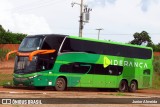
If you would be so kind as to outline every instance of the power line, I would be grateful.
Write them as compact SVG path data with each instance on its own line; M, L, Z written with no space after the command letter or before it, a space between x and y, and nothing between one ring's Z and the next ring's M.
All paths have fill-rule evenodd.
M29 7L30 6L34 4L34 5L38 3L39 4L45 3L47 1L43 2L45 1L42 2L41 0L37 0L35 1L29 2L18 6L10 9L6 9L9 10L17 10L18 8L18 10L22 9L23 10L27 5Z
M32 5L36 3L40 3L41 1L42 0L38 0L34 1L27 3L21 5L13 8L11 8L15 10L16 9L24 8L24 7ZM43 0L43 2L44 2L44 1Z
M47 2L42 4L42 3L40 5L35 5L36 6L30 7L30 8L19 9L18 11L29 11L29 10L37 9L37 8L45 7L46 6L52 5L55 4L58 0L54 0L54 1ZM59 1L60 1L60 0ZM55 1L55 2L54 2Z
M103 33L100 33L100 35L133 35L134 33L108 33L103 31ZM72 27L64 27L64 26L56 27L55 30L65 30L65 31L71 31L71 30L74 30L75 31L77 28L72 28ZM85 29L84 34L87 34L87 35L97 35L97 32L92 32L95 31L95 29ZM151 32L151 33L149 33L149 35L160 35L160 33ZM91 31L91 32L86 32L86 30L88 31ZM135 32L136 33L136 32Z
M43 7L55 4L62 2L64 0L51 0L47 1L41 2L37 4L37 1L36 3L34 2L36 1L32 2L31 2L27 4L22 5L11 9L9 10L22 11L26 11L33 10L34 9ZM33 3L35 3L35 4L35 5L31 6ZM40 0L38 0L38 1L39 1ZM26 7L27 6L29 7Z
M101 33L101 35L133 35L134 33L129 34L125 34L117 33L116 34L112 33ZM149 35L160 35L160 33L149 33ZM92 34L96 35L96 33L91 33L83 32L86 34Z

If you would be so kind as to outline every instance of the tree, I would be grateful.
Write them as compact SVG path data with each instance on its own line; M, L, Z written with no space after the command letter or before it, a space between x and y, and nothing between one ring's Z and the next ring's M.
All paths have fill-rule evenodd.
M153 51L160 52L160 43L159 43L156 45L155 46L156 49Z
M0 25L0 33L5 33L6 32L4 28L3 29L2 25Z
M0 26L0 44L17 44L21 43L21 42L26 35L26 34L17 33L13 33L8 30L7 32L2 26L1 24Z
M135 39L130 42L132 44L142 45L142 43L147 43L147 45L150 44L152 44L152 42L151 38L147 32L145 31L140 32L142 33L138 33L136 32L133 36L134 38Z

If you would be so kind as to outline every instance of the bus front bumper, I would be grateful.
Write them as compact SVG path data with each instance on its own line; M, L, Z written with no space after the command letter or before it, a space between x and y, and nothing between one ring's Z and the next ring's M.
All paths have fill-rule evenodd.
M14 85L16 86L20 85L27 86L33 86L33 79L23 77L17 78L19 77L14 77L13 80Z

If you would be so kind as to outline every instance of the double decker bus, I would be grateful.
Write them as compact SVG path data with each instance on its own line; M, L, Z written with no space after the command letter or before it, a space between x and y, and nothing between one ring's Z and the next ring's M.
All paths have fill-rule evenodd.
M68 35L48 34L42 35L34 35L25 37L21 43L18 50L12 51L7 54L6 57L8 59L10 54L16 53L14 71L13 78L13 82L15 86L21 84L25 86L33 86L39 89L43 89L48 86L55 87L55 90L59 91L63 91L68 87L76 87L97 88L101 89L108 88L112 88L119 89L119 91L124 92L126 91L135 92L137 89L148 88L152 86L152 80L153 68L152 64L153 58L153 53L152 48L147 47L128 44L99 40L84 38L73 36Z

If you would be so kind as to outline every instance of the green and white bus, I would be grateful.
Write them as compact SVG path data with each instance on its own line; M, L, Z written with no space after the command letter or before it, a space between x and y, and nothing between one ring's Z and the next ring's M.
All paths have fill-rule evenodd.
M147 47L128 44L119 43L115 42L83 38L68 35L47 34L43 35L34 35L25 37L20 45L18 50L12 51L8 53L6 57L8 58L11 53L16 53L15 65L14 69L13 80L15 86L21 84L25 86L33 86L38 89L42 89L49 86L54 87L58 91L62 91L69 87L75 87L98 88L113 88L118 89L122 92L126 91L135 92L137 89L148 88L152 86L152 80L153 68L152 64L153 58L153 53L152 48Z

